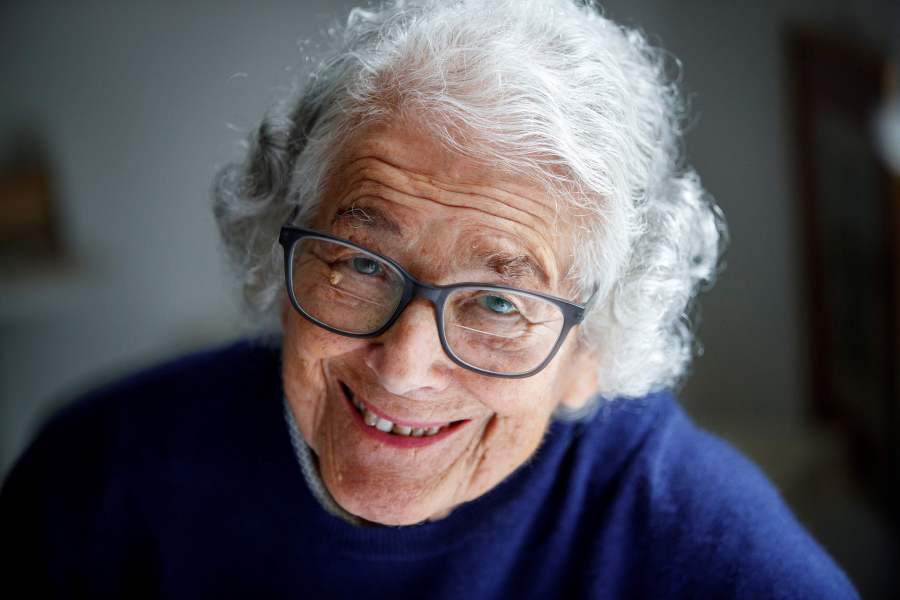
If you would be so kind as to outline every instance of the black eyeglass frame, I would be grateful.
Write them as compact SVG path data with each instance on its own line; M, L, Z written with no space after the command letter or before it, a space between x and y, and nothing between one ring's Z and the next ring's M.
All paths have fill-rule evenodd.
M284 249L285 281L291 303L302 317L330 332L348 337L365 339L379 337L391 327L410 303L417 298L424 298L433 304L440 343L447 356L459 366L483 375L513 379L530 377L545 368L555 356L572 328L581 323L597 297L596 289L584 306L555 296L539 292L506 286L477 282L467 282L445 285L434 285L421 282L412 276L394 260L346 239L308 228L285 225L280 229L279 242ZM473 288L522 294L538 298L555 304L562 313L564 320L558 339L546 358L536 367L522 373L500 373L480 368L467 362L455 354L446 339L443 315L446 300L456 289ZM402 296L394 312L381 327L370 333L357 333L341 330L319 320L305 311L296 298L293 287L293 254L298 242L304 239L319 239L342 244L373 256L389 264L401 274L404 284Z

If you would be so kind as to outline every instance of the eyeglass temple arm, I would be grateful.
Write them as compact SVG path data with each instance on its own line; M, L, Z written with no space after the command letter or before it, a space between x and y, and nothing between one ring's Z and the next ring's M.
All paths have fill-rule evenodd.
M583 321L584 317L590 312L595 304L599 298L599 285L597 285L589 298L584 305L584 307L581 320Z

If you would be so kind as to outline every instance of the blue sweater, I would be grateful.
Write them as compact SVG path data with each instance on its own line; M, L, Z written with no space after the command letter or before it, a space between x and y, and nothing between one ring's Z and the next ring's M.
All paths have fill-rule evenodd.
M0 493L0 528L4 550L4 586L28 590L30 596L150 597L436 598L855 598L857 593L841 570L804 530L760 471L723 442L696 427L667 393L607 405L590 422L553 422L534 457L491 491L436 522L404 527L358 527L327 513L309 491L292 448L283 412L278 352L240 343L157 367L76 401L49 418L8 476Z

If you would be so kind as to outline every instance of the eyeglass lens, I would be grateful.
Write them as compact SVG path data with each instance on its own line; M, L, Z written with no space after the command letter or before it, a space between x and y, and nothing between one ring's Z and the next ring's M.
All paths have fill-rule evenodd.
M443 324L447 345L458 358L474 367L495 373L510 374L527 372L539 366L552 351L562 331L565 316L556 304L533 295L511 291L468 286L455 289L446 299L443 314ZM395 267L374 255L340 242L314 238L303 238L294 246L292 285L295 299L305 312L315 320L346 333L359 334L373 333L385 325L393 315L402 299L404 288L404 277Z

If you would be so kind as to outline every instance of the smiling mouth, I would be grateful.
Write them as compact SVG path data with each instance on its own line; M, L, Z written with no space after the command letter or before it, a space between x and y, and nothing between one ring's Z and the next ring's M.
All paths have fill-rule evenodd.
M375 413L350 390L343 382L339 382L346 397L367 426L389 435L410 438L428 438L433 437L466 422L466 420L453 421L439 425L419 426L396 423Z

